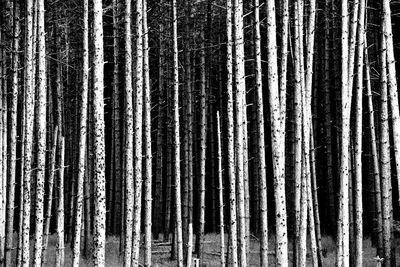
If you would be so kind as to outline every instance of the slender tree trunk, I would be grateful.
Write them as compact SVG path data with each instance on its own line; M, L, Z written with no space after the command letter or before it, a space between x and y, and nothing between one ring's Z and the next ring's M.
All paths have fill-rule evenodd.
M36 211L35 234L34 257L33 266L41 266L43 235L44 196L45 170L46 148L46 111L47 95L46 72L46 58L45 33L44 0L38 0L37 4L38 14L38 92L38 108L37 115L38 113L37 122L38 120L37 135L38 141L36 181Z
M172 19L173 23L172 28L173 50L173 78L174 114L174 135L175 157L174 167L175 173L175 194L176 206L175 210L176 224L177 250L177 266L182 267L183 265L183 252L182 229L181 197L180 166L180 146L179 123L179 80L178 49L177 6L177 0L172 0Z
M369 125L370 132L371 138L371 150L373 161L374 178L375 196L374 195L376 205L375 206L376 211L377 227L378 242L377 253L383 259L383 251L382 220L382 208L381 185L381 179L379 162L377 144L375 128L375 120L373 103L372 94L370 74L370 64L368 58L367 42L365 33L364 31L365 37L364 43L365 63L365 76L368 101Z
M136 1L136 56L135 60L136 64L136 78L135 82L136 86L136 91L134 97L135 101L134 130L135 151L134 156L134 171L135 175L134 180L134 204L133 227L132 266L138 266L139 262L139 256L141 228L142 191L142 162L143 152L142 154L143 136L143 81L143 1Z
M341 67L342 71L341 80L341 98L342 124L340 136L341 140L340 169L339 209L338 226L337 237L338 235L337 244L338 251L337 254L337 267L345 267L349 266L349 167L349 141L350 127L349 123L350 119L350 112L351 102L349 80L349 51L348 47L349 37L348 30L349 26L348 19L348 0L341 1L341 45L342 49L341 58Z
M385 36L381 35L381 40L380 55L381 73L380 77L381 87L381 94L380 103L381 101L380 116L380 163L382 198L382 225L383 247L384 266L390 266L391 248L392 214L391 216L392 198L391 173L390 158L389 118L388 111L388 101L387 60L387 53ZM382 31L385 25L382 24Z
M64 225L64 172L65 142L65 138L60 135L58 143L60 150L60 155L58 173L58 191L57 214L57 233L56 256L56 267L60 267L64 266L65 256L64 238L65 234Z
M20 26L19 19L19 1L14 1L13 12L13 23L12 64L12 84L10 104L10 119L9 142L9 159L7 195L7 205L6 228L5 260L5 266L10 266L12 261L12 251L14 250L13 241L14 230L15 194L16 162L17 150L17 123L18 101L18 94L19 86L18 81L19 53L18 55L19 45Z
M236 107L236 139L235 137L236 145L236 160L237 190L237 200L239 219L239 245L238 249L239 257L239 266L246 266L247 260L246 241L245 234L246 236L245 217L245 205L244 170L245 166L244 162L245 158L244 154L245 152L243 140L244 140L244 129L245 125L244 118L244 107L246 106L245 93L246 89L245 84L244 51L244 37L243 14L243 0L234 0L234 23L235 59L235 66L234 64L236 91L235 97Z
M132 235L133 211L134 199L133 176L133 128L134 130L133 121L133 110L132 73L132 51L131 28L131 1L127 0L125 3L125 134L126 132L125 143L124 157L125 165L125 191L126 189L125 198L125 207L126 211L125 218L124 262L124 267L131 267L132 253Z
M198 232L196 238L196 246L197 258L202 259L203 250L205 218L205 190L206 168L206 145L207 133L206 135L207 122L206 91L206 61L204 27L201 32L202 45L200 55L200 62L201 90L200 95L201 99L200 104L201 113L200 128L200 161L199 202L199 219Z
M44 233L43 245L42 262L43 266L46 262L46 251L48 244L50 225L53 198L54 182L55 171L56 157L56 153L58 141L58 126L56 126L54 130L52 147L51 151L50 160L49 172L48 183L48 189L47 208L45 216Z
M238 266L237 243L237 225L236 214L237 210L236 201L236 180L235 167L234 144L234 132L233 87L233 54L232 17L233 9L232 0L226 0L226 6L227 14L226 12L227 52L227 61L226 65L227 69L227 118L228 126L227 124L228 150L228 166L229 188L230 217L229 238L228 242L231 255L229 264L232 266Z
M364 43L365 34L364 30L365 8L365 0L360 0L358 19L357 54L358 55L356 63L357 63L356 90L355 104L356 108L355 137L355 195L355 251L354 266L362 267L363 263L363 256L362 252L363 248L363 216L362 193L362 126L363 124L362 119L363 101L362 103L363 95L363 87L364 53L365 46Z
M294 259L293 262L296 267L299 263L299 253L301 248L299 244L300 234L301 197L302 155L302 111L302 84L303 76L302 78L300 47L303 45L300 36L303 34L301 21L302 15L300 8L300 1L298 0L294 3L294 22L295 26L294 33L294 77L295 81L294 96L294 119L295 129L294 168L295 192L295 232L293 250Z
M393 128L394 151L395 157L395 163L398 182L398 188L400 191L400 124L400 119L397 86L396 70L393 39L391 14L390 5L390 1L382 1L383 5L382 7L383 11L383 32L386 42L386 57L387 63L388 85L389 98ZM400 194L399 196L399 202L400 200Z
M105 157L104 112L104 102L103 98L104 84L104 63L103 40L103 18L102 1L98 0L93 1L93 10L94 14L93 21L93 42L94 46L93 69L93 78L94 82L93 89L93 93L94 135L94 142L95 164L94 163L95 175L94 177L95 181L95 188L94 193L95 197L94 228L94 248L93 257L95 266L104 266L105 262L105 221L106 217L105 180Z
M145 225L145 256L144 258L145 266L151 266L151 259L152 223L152 170L151 127L151 103L150 90L149 55L148 33L147 18L147 0L143 0L143 60L144 82L143 88L144 92L144 122L145 132L144 136L145 150L145 183L144 187L145 195L145 213L144 217Z
M26 25L25 36L26 34L25 53L25 109L26 113L24 117L24 154L23 189L23 212L22 235L22 267L29 266L29 244L31 201L31 171L32 153L34 105L33 101L34 93L33 82L34 78L33 67L33 26L32 28L33 20L33 0L27 0L26 5Z
M87 140L88 95L89 57L88 36L89 24L89 4L88 0L84 0L83 27L83 51L82 74L82 88L80 100L81 100L80 113L79 148L79 152L78 167L79 165L77 184L77 193L75 221L75 226L73 252L73 261L72 265L75 267L79 267L82 222L83 204L83 193L84 180L86 172L86 165L85 165L87 146L86 144Z
M271 128L272 150L274 181L274 194L276 206L275 210L276 226L276 240L277 244L276 249L277 266L288 266L288 253L287 230L286 205L285 182L284 165L284 158L284 152L281 145L281 136L283 131L280 117L281 109L279 99L278 71L277 62L276 32L275 13L275 5L273 1L267 1L266 7L267 13L267 39L268 77L269 99L271 118Z
M259 180L260 204L260 219L261 223L260 227L261 231L260 258L260 266L268 266L268 217L267 194L266 158L265 152L264 113L262 76L261 55L261 43L259 5L259 0L254 0L255 30L255 58L256 70L255 77L256 87L257 121L256 120L257 128L258 147L257 148L259 177L255 178ZM284 75L280 78L286 80ZM281 84L286 82L281 80ZM281 67L286 69L286 66Z
M164 44L162 35L164 34L164 28L162 23L160 23L159 56L158 89L158 110L157 133L157 141L156 164L155 193L154 206L154 225L155 237L158 239L159 232L162 232L163 226L162 227L163 220L161 219L163 215L163 167L164 159L163 155L164 149L164 135L163 133L165 129L164 125L165 115L164 117L165 112L164 111L166 107L163 96L164 96Z
M331 33L330 28L330 10L331 0L326 0L325 7L325 18L324 53L324 72L323 76L324 82L324 96L325 130L326 134L325 134L327 169L327 186L328 196L329 216L327 229L332 229L336 220L335 197L333 178L333 171L332 140L332 130L331 126L332 122L331 111L331 89L332 87L330 83L330 58L330 37Z
M218 110L217 112L217 135L218 135L217 139L218 149L217 153L218 161L218 175L219 197L219 206L220 228L220 251L221 255L220 259L220 263L222 267L225 267L225 239L224 234L225 236L224 225L224 209L223 190L223 186L222 179L223 181L222 172L222 159L221 140L221 136L220 115Z

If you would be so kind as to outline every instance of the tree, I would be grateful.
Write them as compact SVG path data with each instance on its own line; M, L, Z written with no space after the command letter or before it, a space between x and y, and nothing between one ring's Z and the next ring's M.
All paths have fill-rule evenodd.
M260 251L261 249L261 266L268 266L268 217L267 194L267 185L266 166L265 145L264 124L263 99L262 78L261 55L261 40L260 29L259 6L259 1L255 0L254 2L255 10L255 49L256 71L256 78L255 76L257 93L257 123L258 145L259 166L257 166L259 169L260 200L261 242ZM286 79L286 77L282 77L282 79Z
M280 144L281 137L282 133L280 112L281 112L279 97L277 57L275 12L275 6L274 2L268 1L266 5L267 15L267 40L268 76L269 100L271 123L272 152L273 158L274 186L274 195L276 206L275 210L277 243L276 250L277 264L281 266L287 266L288 262L288 257L286 205L285 186L284 174L282 165L283 163L284 152Z
M8 172L7 199L6 235L5 262L6 267L11 265L13 245L13 237L15 205L15 185L16 171L17 149L17 124L18 102L18 91L19 85L18 81L19 55L18 51L19 49L19 39L20 31L19 14L20 12L19 1L14 1L13 10L13 37L12 48L13 52L12 57L12 92L10 102L10 119L9 140L10 156Z
M34 116L33 96L34 92L33 85L34 74L32 70L33 66L33 0L28 0L26 3L26 25L25 38L26 42L25 47L25 66L26 70L25 75L25 105L24 138L24 153L23 188L23 202L22 235L22 266L29 266L29 243L30 221L31 197L31 179L30 175L31 173L32 151L33 129L33 114Z
M95 0L93 3L93 10L94 14L93 19L93 42L94 46L93 67L93 78L94 82L93 87L93 94L94 136L94 144L95 162L94 166L95 172L95 188L94 192L95 194L94 231L94 266L104 266L105 262L105 221L106 215L105 182L105 161L104 126L104 103L103 99L104 83L104 65L103 36L102 0Z
M35 236L34 257L33 266L41 266L42 254L43 232L44 199L45 180L46 152L46 132L47 128L46 115L47 89L46 82L46 61L45 57L46 53L45 36L44 0L37 0L38 24L38 92L37 129L37 136L38 140L37 157L36 186L36 209L35 214L36 218L35 229Z
M85 165L87 145L86 147L87 137L87 115L88 99L89 53L88 30L89 32L89 4L88 0L84 0L83 27L83 51L82 74L81 106L80 113L79 152L78 166L79 166L77 182L77 194L76 207L74 240L73 251L73 266L75 267L79 266L80 251L83 208L83 185L86 172L86 163Z
M133 210L132 208L134 200L133 196L134 192L133 183L133 111L132 80L132 63L131 18L131 1L127 0L125 4L125 76L125 130L126 134L125 141L124 159L125 183L125 206L126 210L125 215L125 226L124 257L124 266L127 267L131 266L132 250L132 234Z
M175 177L175 202L176 206L175 210L176 222L176 227L175 225L177 240L177 264L179 267L183 266L183 252L182 231L181 208L181 195L180 190L181 186L180 179L180 145L179 122L179 77L178 54L178 48L177 7L177 0L172 0L172 19L173 23L172 28L173 50L173 92L174 100L173 98L174 110L174 137L175 159L174 163Z

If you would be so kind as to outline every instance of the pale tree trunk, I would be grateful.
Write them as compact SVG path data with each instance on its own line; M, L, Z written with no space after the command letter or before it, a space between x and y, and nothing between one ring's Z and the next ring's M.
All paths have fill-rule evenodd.
M233 8L232 4L232 0L226 0L226 6L227 12L226 16L227 48L227 60L226 64L227 70L227 119L228 123L227 127L228 147L228 163L229 191L230 226L229 229L229 250L231 254L229 265L233 266L238 266L237 243L237 238L236 201L236 184L235 167L234 144L234 114L233 91L233 56L232 19Z
M5 255L4 254L5 250L6 216L7 190L7 129L8 127L7 120L7 67L6 69L7 62L5 44L7 44L5 36L5 33L1 32L0 35L0 40L3 44L0 50L0 109L0 171L1 169L0 176L0 264L3 264ZM0 14L0 25L6 27L5 16L7 14ZM3 12L6 13L5 9Z
M56 126L54 130L52 147L51 151L49 169L48 185L48 189L47 208L45 216L44 233L43 245L42 264L43 266L46 262L46 251L48 244L50 224L51 215L53 198L54 182L55 171L56 157L56 152L58 141L58 126Z
M260 252L260 266L268 266L268 217L267 194L266 158L265 152L264 113L262 76L261 55L261 43L259 5L259 0L255 0L254 3L255 29L255 55L256 73L255 73L257 108L257 132L258 146L257 148L259 176L255 178L259 180L260 204L260 227L261 231ZM286 76L284 75L280 78L286 80ZM282 67L286 69L286 66ZM281 85L283 82L281 79Z
M387 56L386 41L384 35L381 36L380 59L381 69L380 80L381 84L380 113L380 123L381 121L380 130L380 163L382 198L382 225L383 247L384 266L390 267L391 249L391 242L392 218L391 214L392 200L391 171L390 139L389 130L388 100L387 75L387 62L386 60ZM381 27L385 27L383 23Z
M13 243L13 238L15 202L15 189L17 144L17 123L18 101L18 91L19 87L18 80L19 54L18 56L20 28L19 17L19 1L14 1L13 12L13 22L12 63L12 84L10 104L10 116L9 145L9 157L8 178L7 195L8 193L7 204L6 229L5 260L5 266L10 266L12 261L12 252L14 248Z
M339 209L337 238L337 261L336 263L338 267L345 267L349 266L349 167L349 154L350 114L351 100L349 86L349 48L348 44L349 40L348 27L349 29L348 16L348 0L341 1L341 45L342 49L341 58L341 68L342 72L341 79L341 116L342 124L340 136L341 140L340 169Z
M31 201L31 173L33 130L33 125L34 105L33 100L34 90L33 86L34 74L32 70L33 66L33 26L32 28L33 20L33 0L27 0L26 5L26 28L25 33L26 37L25 50L25 103L24 129L24 150L23 157L24 155L23 186L23 207L22 240L22 267L29 266L29 243L30 223Z
M84 0L83 17L83 44L82 81L80 114L79 143L78 175L77 182L77 192L74 234L73 255L73 261L72 265L75 267L79 267L82 222L83 206L83 185L86 172L86 166L87 136L88 98L89 54L88 40L89 36L88 34L89 28L89 0Z
M284 151L282 150L281 141L282 130L281 125L281 111L279 99L278 71L277 64L276 26L275 11L275 5L273 1L267 1L266 7L267 13L267 29L268 73L269 102L271 115L271 126L272 152L274 179L274 194L276 206L275 210L276 226L276 264L279 266L288 266L288 253L287 230L286 205L285 182L284 174L282 170L284 169L283 163Z
M282 37L279 56L280 56L279 80L280 100L282 118L281 119L281 126L283 131L282 138L282 146L284 146L283 151L285 151L285 138L286 132L285 134L286 124L286 110L287 74L288 49L289 25L289 0L281 0L282 16L282 22L281 35ZM255 3L255 9L257 6Z
M294 77L295 81L294 90L294 114L295 126L294 131L295 137L294 150L294 170L295 192L295 232L293 249L294 251L294 265L297 266L299 262L299 251L301 248L299 244L300 234L301 200L302 154L302 114L303 110L302 97L302 84L303 76L302 78L300 47L303 45L300 37L304 31L301 23L300 25L302 14L300 8L300 0L297 0L294 4L294 22L295 26L294 33Z
M318 253L318 266L323 266L322 245L321 229L320 216L319 208L318 193L318 188L316 175L317 175L315 163L315 155L314 138L314 134L312 129L311 131L310 149L311 173L311 180L312 194L312 198L314 214L315 231Z
M64 238L65 233L64 228L64 196L63 198L64 192L64 168L65 146L65 138L60 135L58 142L59 142L60 155L58 173L58 191L57 214L57 233L56 256L56 267L60 267L64 266L65 257Z
M355 107L356 111L355 118L355 164L355 186L354 190L355 208L355 245L354 266L362 267L363 263L362 254L363 246L363 224L362 185L362 129L363 121L362 123L363 101L362 102L363 94L363 82L364 60L364 51L365 47L364 42L365 34L364 30L365 8L365 0L360 0L358 19L357 52L357 57L356 62L357 66Z
M245 166L244 162L245 158L244 153L245 153L244 144L244 129L245 125L244 118L244 107L246 106L245 93L246 89L245 84L244 47L244 37L243 14L243 0L234 0L234 20L235 62L234 68L235 72L235 76L236 92L235 96L236 108L236 136L235 140L236 152L236 164L237 186L237 200L239 219L239 245L238 249L239 257L239 266L246 266L247 262L246 242L245 209L245 200L244 171Z
M135 175L134 180L134 204L133 227L132 266L138 266L139 262L139 256L141 229L142 190L142 159L143 155L142 151L143 139L143 94L143 1L138 0L136 3L136 56L135 60L136 64L136 80L135 78L136 91L134 97L135 102L134 127L134 140L135 144L134 161L134 171Z
M38 105L37 118L38 126L36 130L38 140L36 182L36 209L35 234L34 257L33 266L41 266L43 235L44 195L45 187L44 188L45 178L46 141L46 127L47 129L46 120L47 89L46 78L46 58L45 33L44 0L37 0L38 18L38 95Z
M125 203L124 203L126 211L125 216L125 221L124 262L124 266L127 267L131 266L132 254L132 236L133 228L132 230L133 216L134 195L133 180L133 128L134 130L133 121L133 107L132 76L132 51L131 28L131 0L127 0L125 3L125 75L125 135L126 133L125 141L124 158L125 166L124 164L125 180Z
M149 62L148 26L147 25L147 0L143 0L143 60L144 82L143 88L144 92L144 122L145 132L144 136L145 150L145 183L144 187L145 197L145 212L144 216L145 226L145 256L144 258L145 266L151 266L151 258L152 224L152 170L151 129L151 107Z
M94 133L94 146L95 162L94 167L95 173L94 177L95 181L94 186L95 184L94 194L95 198L94 227L94 248L93 257L95 266L104 266L105 262L105 221L106 217L105 180L105 158L104 113L104 102L103 98L104 84L104 65L103 38L103 20L102 16L103 12L102 5L102 1L98 0L93 1L93 10L94 14L93 19L93 42L94 46L93 67L93 78L94 82L93 87L93 107L94 125L93 129Z
M179 113L179 74L178 49L177 8L177 0L172 0L172 19L173 23L172 28L173 50L173 90L174 102L173 100L174 111L173 115L174 119L174 135L175 157L174 167L175 171L175 202L176 206L175 211L176 224L177 256L177 266L182 267L183 265L183 252L182 229L182 223L181 202L180 161L180 156Z
M185 51L185 85L187 93L187 111L186 109L187 117L186 125L187 129L186 133L187 143L187 153L186 157L187 167L187 187L188 191L187 202L188 200L187 207L187 237L185 245L186 253L186 265L190 267L192 262L192 251L193 243L192 245L193 235L193 155L192 151L193 145L193 127L192 94L192 86L191 82L192 70L191 62L190 41L191 36L190 27L190 12L191 6L189 2L190 1L186 1L185 12L185 31L186 36Z
M374 112L372 91L371 87L370 70L370 64L368 58L367 42L366 37L366 33L364 30L365 38L364 43L365 49L364 48L365 66L365 76L368 101L369 125L371 140L371 151L373 162L374 181L375 193L375 197L374 195L376 205L375 205L377 225L377 234L378 238L377 255L383 258L382 250L383 246L382 225L382 209L381 186L381 179L379 163L377 143L376 137L375 124L375 119Z
M386 56L387 64L388 84L388 88L391 112L393 127L392 126L393 131L394 149L396 170L398 182L398 189L400 189L400 135L400 119L398 99L396 71L394 49L392 29L392 25L390 5L390 1L382 1L383 5L383 32L386 42ZM400 195L399 200L400 202Z
M224 207L223 192L223 188L222 165L222 161L221 140L221 134L220 115L218 110L217 112L217 144L218 148L217 152L218 162L218 176L219 198L219 205L220 227L220 252L221 254L220 259L220 263L222 267L225 267L225 240L224 233L225 235L224 226Z
M204 26L201 30L201 37L202 41L200 55L200 69L201 90L200 95L201 99L200 104L201 113L200 128L200 161L199 202L199 219L198 232L196 238L196 247L197 257L202 260L203 252L205 217L205 190L206 168L206 142L207 136L206 132L207 126L207 118L206 91L206 62L205 47Z

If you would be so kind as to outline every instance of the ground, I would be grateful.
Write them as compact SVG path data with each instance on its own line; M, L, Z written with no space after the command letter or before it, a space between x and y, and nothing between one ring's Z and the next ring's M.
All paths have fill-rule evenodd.
M203 258L203 266L211 267L212 266L219 266L220 258L219 254L220 244L220 237L216 234L210 234L205 236L205 252ZM153 266L159 267L164 266L176 266L176 261L170 259L170 245L160 241L154 241L152 258ZM122 258L119 252L119 237L112 236L107 238L106 251L106 267L122 266ZM335 266L335 243L331 237L323 237L322 242L322 246L327 252L323 262L323 266ZM375 258L376 254L376 249L372 247L370 239L365 239L363 245L364 249L363 252L364 262L363 266L368 267L373 267L377 266ZM259 244L256 238L253 237L250 247L249 262L249 266L259 266ZM55 266L56 236L52 235L49 239L49 247L47 251L47 263L43 266L50 267ZM66 244L65 251L65 266L72 266L72 252L69 244ZM400 240L396 239L396 251L396 255L397 261L400 261ZM81 258L81 265L84 267L93 266L90 259ZM269 256L270 265L273 266L275 259L274 253L271 252ZM270 238L269 243L269 247L272 251L274 247L274 238ZM312 266L311 256L307 254L307 265ZM140 262L143 262L143 251L141 251L141 257ZM289 253L289 260L291 261L292 255L291 250ZM32 247L31 254L34 252Z

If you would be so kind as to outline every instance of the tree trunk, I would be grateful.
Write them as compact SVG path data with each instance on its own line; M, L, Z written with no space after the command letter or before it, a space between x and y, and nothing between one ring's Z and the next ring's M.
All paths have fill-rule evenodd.
M152 223L151 225L152 219L152 151L151 147L152 143L151 136L151 105L150 88L149 57L148 31L147 20L147 0L143 0L143 60L144 82L143 88L144 94L144 122L145 132L144 136L145 150L145 183L144 187L145 197L145 212L144 216L145 226L145 256L144 258L145 266L151 266L151 259Z
M93 78L94 82L93 87L93 92L94 138L94 147L95 159L94 168L95 172L94 181L95 210L94 215L94 248L93 257L95 266L104 266L105 262L105 228L106 210L105 187L105 151L104 118L104 102L103 98L104 84L104 64L103 41L103 17L102 1L98 0L93 1L93 10L94 14L93 19L93 43L94 47L93 66Z
M124 158L125 164L124 168L125 174L125 207L126 211L125 216L125 223L124 260L124 267L131 267L132 255L132 236L133 228L132 230L133 216L134 195L133 180L133 130L134 129L133 122L133 110L132 73L132 51L131 28L131 0L127 0L125 4L125 76L125 135L126 133L125 142Z
M260 266L268 266L268 217L267 194L267 186L266 165L264 123L263 98L262 72L261 59L261 38L260 29L259 0L255 0L254 2L255 10L254 8L255 18L255 60L256 68L255 79L256 89L257 119L256 123L257 127L257 132L258 146L257 148L259 177L255 178L259 180L260 204L260 219L261 223L260 227L261 231L260 256ZM280 78L287 80L284 75ZM285 82L282 80L281 84ZM286 66L282 67L286 69Z
M174 167L175 173L175 202L176 206L175 210L176 226L177 252L177 266L182 267L183 265L183 252L182 229L182 224L181 201L180 162L180 155L179 114L179 72L178 51L177 10L177 0L172 0L172 17L173 23L172 28L173 50L173 93L174 99L173 103L174 105L174 135L175 157Z
M78 167L79 165L77 184L77 193L74 235L73 256L73 261L72 265L75 267L79 267L82 222L83 204L83 193L84 180L86 172L86 165L85 165L87 146L86 144L87 140L88 95L89 57L89 41L88 43L89 33L89 4L88 0L84 0L83 27L83 52L82 75L82 88L80 100L81 100L79 138Z
M36 129L38 141L37 157L36 186L36 209L35 234L34 257L33 266L41 266L42 250L43 237L44 193L45 189L44 185L45 181L45 175L46 143L46 108L47 98L46 69L46 58L45 33L44 0L37 0L38 18L38 90L38 94L37 129Z
M134 172L135 173L134 180L134 204L133 227L132 266L138 266L139 262L139 256L141 228L142 191L142 159L143 155L142 151L143 139L143 68L143 1L136 1L136 56L135 60L136 64L136 80L135 78L136 90L134 97L135 103L134 107L135 111L134 118L134 138L135 143L134 164Z
M245 125L244 116L244 107L246 106L245 93L246 89L245 84L244 47L243 7L243 0L234 0L234 22L235 60L235 66L234 64L236 91L235 97L236 107L236 136L235 140L236 152L236 164L237 186L237 200L239 219L239 245L238 249L239 257L239 266L246 266L247 262L246 234L245 215L245 189L244 180L245 166L244 159L245 161L244 137L244 129Z
M222 160L221 139L221 133L220 118L219 111L217 111L217 136L218 134L217 141L218 149L217 153L218 161L218 175L219 197L219 206L220 228L220 255L221 253L220 259L220 263L222 267L225 267L225 239L224 234L225 236L224 225L224 211L223 190L223 186L222 179L223 181L222 172Z
M385 37L382 34L381 39L380 56L381 72L380 76L381 88L381 96L380 101L381 105L380 110L380 119L381 123L380 128L380 163L382 198L382 222L383 250L384 266L391 266L390 262L391 254L391 243L392 219L391 215L392 199L391 172L391 163L389 126L388 101L387 60L387 49ZM382 31L385 25L382 24Z
M234 144L234 125L233 80L233 56L232 19L233 8L232 4L232 0L226 0L226 6L227 12L226 16L227 48L227 60L226 64L227 70L227 119L228 123L227 127L228 147L228 166L229 188L230 217L229 238L228 242L231 255L229 264L232 266L238 266L237 243L237 225L236 214L237 210L236 201L236 182L235 167Z
M363 95L363 81L364 51L365 47L364 43L365 33L364 25L365 13L365 0L360 0L359 12L358 17L357 56L356 62L357 66L356 87L355 107L356 111L355 118L356 116L355 127L355 186L354 190L355 194L354 198L355 200L355 251L354 266L362 267L363 263L363 258L362 253L363 247L363 224L362 185L362 127L363 123L362 121L363 101L362 103Z
M341 107L342 115L341 113L342 126L340 135L341 139L340 170L339 210L338 225L337 237L338 235L337 244L338 251L337 256L337 267L345 267L349 266L349 167L349 141L350 127L349 123L350 119L350 112L351 102L349 80L349 49L348 45L349 39L348 28L348 0L341 1L341 45L342 49L341 58L341 67L342 71L341 80Z
M20 12L19 1L14 1L13 12L13 22L12 63L12 84L10 104L10 119L9 142L9 166L8 170L7 203L6 229L5 260L5 266L10 266L12 261L12 252L14 248L13 243L14 228L15 196L15 187L17 152L17 123L18 101L18 91L19 87L18 80L19 56L18 52L19 48L20 22L19 23Z
M25 112L26 112L24 120L24 154L23 189L23 212L22 235L22 267L29 266L30 259L29 256L29 241L30 225L31 203L31 172L32 152L34 112L34 102L33 104L34 93L33 80L34 82L33 63L33 26L32 28L33 20L33 0L28 0L26 3L26 28L25 33L26 37L25 50L25 65L26 69L25 74Z
M276 34L275 5L273 1L267 1L266 7L267 13L267 29L268 75L269 100L271 120L271 136L274 179L274 194L276 206L275 210L276 226L276 257L278 266L287 266L288 264L287 226L286 209L285 179L284 168L284 152L282 149L281 143L283 131L281 121L281 110L279 98L278 72L277 61Z

